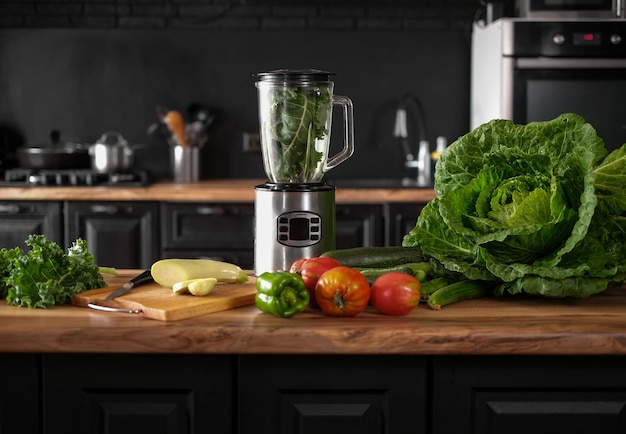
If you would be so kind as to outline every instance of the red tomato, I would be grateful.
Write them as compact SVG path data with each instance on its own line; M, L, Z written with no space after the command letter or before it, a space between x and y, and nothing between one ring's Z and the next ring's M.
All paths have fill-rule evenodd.
M307 259L308 258L303 258L295 261L291 266L289 272L292 273L296 274L300 274L301 269L302 265Z
M370 287L368 281L362 273L353 268L342 266L338 266L327 271L321 275L315 287L315 298L321 310L327 314L337 316L353 316L358 314L363 311L369 302L370 294Z
M306 287L310 294L310 299L309 306L314 307L319 307L315 299L315 287L319 278L324 272L341 265L337 260L331 258L321 257L316 257L314 258L307 259L301 264L299 273L303 280Z
M390 272L382 275L376 279L371 288L370 302L375 309L382 313L390 315L405 315L414 309L419 304L421 293L421 284L418 279L408 274L399 272Z

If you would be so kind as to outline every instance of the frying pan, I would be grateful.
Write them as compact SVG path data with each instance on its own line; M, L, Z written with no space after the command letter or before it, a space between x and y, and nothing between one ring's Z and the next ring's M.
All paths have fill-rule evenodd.
M91 167L91 156L90 158L88 147L77 143L60 143L60 132L54 129L50 134L51 140L50 144L27 146L20 147L16 150L20 167L28 169L82 169Z

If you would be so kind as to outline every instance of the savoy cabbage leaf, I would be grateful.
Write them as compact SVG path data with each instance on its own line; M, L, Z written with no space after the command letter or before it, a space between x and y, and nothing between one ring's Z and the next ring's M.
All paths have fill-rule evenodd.
M438 268L458 273L460 279L484 280L493 283L496 294L523 293L557 297L586 297L604 290L612 283L624 281L626 270L626 218L622 216L626 208L626 144L609 154L602 140L591 125L578 115L566 113L553 120L519 125L507 120L494 120L478 127L449 146L438 161L435 174L435 190L438 196L421 211L415 227L404 237L403 246L417 246Z

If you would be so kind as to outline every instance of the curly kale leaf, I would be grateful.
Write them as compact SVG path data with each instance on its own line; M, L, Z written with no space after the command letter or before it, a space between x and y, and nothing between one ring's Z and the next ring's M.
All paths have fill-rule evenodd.
M550 121L518 125L506 120L494 120L478 127L451 145L440 157L435 175L436 198L427 205L420 214L415 227L404 238L403 245L420 247L424 254L448 270L462 274L465 278L489 281L497 285L496 293L524 293L555 297L587 297L605 289L612 283L624 281L626 270L626 188L626 145L609 154L593 127L578 115L569 113Z
M54 242L46 239L44 235L30 235L26 242L31 250L26 254L19 248L0 250L0 263L3 267L0 286L0 295L6 298L8 304L32 308L49 308L57 304L69 303L76 294L82 291L107 286L98 267L94 262L93 255L89 253L86 241L80 238L75 241L67 254Z

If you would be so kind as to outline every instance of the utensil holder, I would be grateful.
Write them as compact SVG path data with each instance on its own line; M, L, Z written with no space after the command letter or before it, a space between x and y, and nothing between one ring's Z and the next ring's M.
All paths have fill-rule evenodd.
M199 179L199 147L188 147L177 145L172 147L172 175L173 181L182 183L189 182L197 182Z

